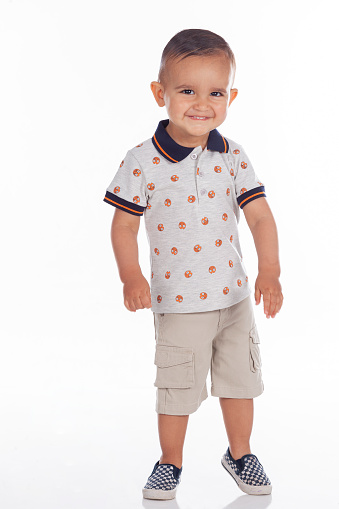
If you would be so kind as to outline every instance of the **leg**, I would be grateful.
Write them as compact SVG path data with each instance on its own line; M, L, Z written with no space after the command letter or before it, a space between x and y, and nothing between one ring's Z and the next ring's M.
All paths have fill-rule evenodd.
M156 345L156 351L155 362L157 366L157 374L155 384L157 391L156 411L158 415L159 440L162 451L160 463L171 463L180 469L182 466L183 448L189 415L197 410L202 402L208 397L206 385L206 378L210 367L212 347L211 342L216 332L219 313L214 310L209 312L197 313L155 313ZM180 354L186 362L180 362Z
M180 468L182 467L183 448L189 415L174 415L158 414L158 425L160 445L162 450L162 455L160 460L160 464L165 463L170 463Z
M249 442L253 424L253 399L221 398L219 398L226 430L228 437L230 450L231 454L234 459L239 459L245 454L250 454L251 452Z

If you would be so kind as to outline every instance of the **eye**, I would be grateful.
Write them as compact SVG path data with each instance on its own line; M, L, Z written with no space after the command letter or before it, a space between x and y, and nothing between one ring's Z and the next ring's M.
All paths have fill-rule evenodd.
M212 92L211 95L218 97L222 96L224 95L220 92ZM215 94L219 94L220 95L215 95Z
M184 90L183 89L181 93L189 95L191 95L192 92L192 94L194 93L193 90L187 89Z

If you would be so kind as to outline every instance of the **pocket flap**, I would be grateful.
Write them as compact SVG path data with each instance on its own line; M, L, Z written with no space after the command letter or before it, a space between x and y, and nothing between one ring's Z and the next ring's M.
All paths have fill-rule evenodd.
M250 331L250 336L252 340L253 343L260 343L260 340L256 325Z
M183 364L192 361L193 355L193 350L186 348L177 347L162 345L156 345L156 348L154 364L161 368L173 366Z

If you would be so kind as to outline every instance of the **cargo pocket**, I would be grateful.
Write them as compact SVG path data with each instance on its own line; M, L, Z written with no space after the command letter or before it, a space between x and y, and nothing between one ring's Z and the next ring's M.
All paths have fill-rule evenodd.
M186 348L162 345L157 344L156 347L154 364L157 366L157 373L154 385L159 388L189 388L193 386L194 380L194 355L192 349Z
M252 372L256 372L256 371L261 369L262 364L261 359L259 346L260 342L260 340L256 326L254 326L250 331L249 335L250 351L250 368Z

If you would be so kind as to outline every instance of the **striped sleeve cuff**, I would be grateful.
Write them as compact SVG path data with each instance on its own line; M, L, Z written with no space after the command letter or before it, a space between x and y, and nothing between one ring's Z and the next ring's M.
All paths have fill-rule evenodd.
M103 201L133 215L142 216L145 209L146 208L136 204L137 203L127 201L108 191L107 190L104 198Z
M250 190L242 194L238 197L237 196L237 201L240 208L242 208L249 202L261 197L266 197L265 191L265 187L264 186L260 186Z

